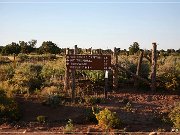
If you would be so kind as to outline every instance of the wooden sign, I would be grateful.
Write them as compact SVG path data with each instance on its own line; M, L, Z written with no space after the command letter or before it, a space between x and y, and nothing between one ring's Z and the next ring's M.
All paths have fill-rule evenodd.
M68 69L85 70L106 70L110 69L111 65L111 56L109 55L66 55L66 66Z

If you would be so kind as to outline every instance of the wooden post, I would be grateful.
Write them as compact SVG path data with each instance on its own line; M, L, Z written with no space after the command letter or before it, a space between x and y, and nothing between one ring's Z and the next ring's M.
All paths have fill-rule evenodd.
M15 69L16 67L16 54L14 52L13 57L13 65Z
M156 53L157 51L157 44L156 43L152 43L153 47L152 52L152 64L151 71L152 69L151 74L151 90L154 90L152 91L156 90L156 71L157 57Z
M75 102L75 75L76 71L74 70L72 70L72 102ZM74 51L74 55L78 54L77 53L77 48L78 50L77 45L75 45Z
M104 98L107 98L108 86L108 71L106 69L105 74L105 83L104 94Z
M113 87L116 91L118 87L118 71L117 67L118 61L118 57L116 47L114 47L114 63L115 67L113 71Z
M66 93L69 88L69 71L65 66L65 71L64 84L64 90ZM69 53L69 48L66 48L66 50L65 55L66 53L65 57L66 59L66 55L70 54ZM66 64L66 63L65 62L65 64Z
M144 51L142 50L140 53L137 67L136 74L138 76L140 76L141 67L143 58ZM139 80L138 80L134 78L134 87L137 88L138 88L139 84Z
M92 56L93 53L92 46L90 49L90 53Z

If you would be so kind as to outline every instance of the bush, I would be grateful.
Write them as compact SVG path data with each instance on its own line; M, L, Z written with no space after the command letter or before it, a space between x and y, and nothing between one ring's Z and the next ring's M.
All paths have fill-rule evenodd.
M64 132L67 133L72 133L72 132L74 129L73 121L70 119L69 119L65 127Z
M98 119L98 125L104 129L118 128L121 124L121 122L116 113L114 112L112 112L106 108L105 109L96 114L95 113L96 117L97 121Z
M175 91L179 90L180 86L180 61L179 57L172 56L168 56L166 59L160 60L158 62L158 66L159 64L157 71L157 84L158 88L168 90Z
M19 54L18 57L20 60L21 61L27 61L29 58L30 57L26 54Z
M98 122L96 118L96 115L94 115L100 112L100 109L96 107L91 107L93 108L87 108L85 111L85 118L87 122L99 123Z
M177 104L169 114L169 118L170 118L175 127L176 128L180 130L180 102L178 103Z
M138 62L138 56L136 55L125 56L121 55L119 60L119 64L123 67L129 71L133 72L131 73L136 73ZM147 60L143 60L142 63L140 72L140 76L144 78L148 79L150 71L150 65L148 61ZM126 73L127 72L121 71L118 73L118 77L120 82L124 82L125 83L129 81L132 77L131 75Z
M21 68L19 68L15 70L15 74L12 80L13 80L14 84L15 84L23 91L21 92L27 91L27 92L35 90L36 88L39 89L42 85L43 81L40 76L41 68L42 70L42 65L39 65L35 64L35 65L30 63L26 64L26 63L21 65Z
M41 95L42 95L44 99L43 103L44 105L48 105L52 107L56 107L61 104L63 104L64 100L64 95L60 93L59 89L57 87L53 86L49 87L42 88L44 89L41 91Z
M48 62L43 66L40 76L41 74L42 79L43 77L46 82L48 84L59 79L60 77L64 76L65 70L65 60L61 58L56 61Z
M89 97L85 97L85 100L86 104L93 105L100 103L105 103L105 99L101 97L87 96Z
M4 81L12 79L12 78L14 74L14 68L10 65L1 65L0 68L0 81Z
M42 115L38 116L37 115L36 120L40 123L45 123L47 121L47 117Z
M9 97L8 98L4 90L2 89L0 89L0 118L1 122L10 121L19 120L20 116L20 115L17 103L15 102L13 98Z

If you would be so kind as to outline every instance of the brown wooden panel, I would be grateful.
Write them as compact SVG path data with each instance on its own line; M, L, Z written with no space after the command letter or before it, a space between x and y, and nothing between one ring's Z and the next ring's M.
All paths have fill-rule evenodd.
M106 70L110 69L111 63L111 56L109 55L66 55L66 65L68 69L86 70Z

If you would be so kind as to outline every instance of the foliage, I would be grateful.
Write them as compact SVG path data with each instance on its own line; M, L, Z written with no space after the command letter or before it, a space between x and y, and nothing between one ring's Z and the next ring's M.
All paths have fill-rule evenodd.
M21 68L17 68L15 71L15 73L13 79L14 84L15 84L23 91L21 92L26 91L31 91L37 89L35 88L40 88L43 82L43 81L40 76L40 73L42 69L42 66L37 64L26 63L21 65Z
M64 76L65 70L65 63L64 58L60 58L56 61L48 62L43 66L40 76L41 74L41 77L45 79L46 82L50 82L51 81L56 80L62 76Z
M164 59L160 59L158 62L157 77L157 86L162 89L171 90L175 91L179 89L180 87L180 83L179 85L180 79L180 58L175 56L168 56L168 57Z
M36 120L40 123L45 123L47 121L47 117L42 115L40 115L36 117Z
M94 83L99 82L103 80L104 80L104 71L93 70L89 71L91 70L87 70L83 72L84 76L88 77L88 79L92 81Z
M123 108L125 111L130 112L132 111L132 104L129 100L129 102L127 102L125 106Z
M132 55L136 53L140 50L138 42L134 42L133 45L130 45L129 50L129 54Z
M6 56L1 56L0 54L0 64L9 63L12 61Z
M22 54L21 52L18 56L18 57L20 60L21 61L25 61L29 59L28 55L26 54Z
M86 104L93 105L100 103L105 103L105 99L101 97L90 96L86 96L85 99Z
M14 42L12 42L12 43L5 46L2 50L2 54L8 55L11 54L19 54L21 50L21 47L19 46L20 45Z
M45 41L41 44L43 45L39 47L39 52L42 53L46 53L55 54L60 53L60 49L59 48L56 44L51 41Z
M52 107L57 107L61 102L61 96L59 95L49 95L45 101L44 100L44 104L49 105Z
M20 116L20 115L17 103L15 102L13 98L7 96L5 92L5 89L4 91L1 87L0 90L0 118L1 122L16 120L19 120Z
M15 71L14 72L14 67L13 69L12 65L1 65L0 68L0 81L4 81L12 79L13 76Z
M169 112L169 117L173 123L175 127L176 128L180 130L180 103L179 101L170 113Z
M72 119L69 119L65 127L64 132L67 133L72 133L74 129L74 127Z
M106 108L105 109L96 114L95 113L96 117L97 121L98 119L98 125L104 129L118 128L121 124L121 122L119 118L115 112L112 112Z
M61 94L58 88L54 86L49 86L51 87L46 87L42 89L41 94L43 96L44 100L43 104L46 105L48 105L52 107L56 107L64 102L63 100L64 96L64 95Z
M127 56L121 55L119 59L119 64L123 67L129 71L133 73L136 73L138 61L138 56L136 55L131 55ZM143 59L140 72L140 76L144 78L148 79L150 72L150 65L146 59ZM120 82L124 82L125 83L132 78L132 76L123 71L119 71L118 76Z
M36 49L34 48L37 42L37 40L32 40L27 42L23 41L19 41L19 44L21 48L21 53L23 53L27 54L32 52Z
M95 114L99 113L100 109L97 107L93 107L91 108L87 108L85 111L85 117L86 121L96 123L98 122L96 118Z

